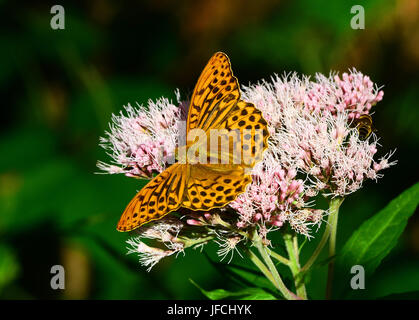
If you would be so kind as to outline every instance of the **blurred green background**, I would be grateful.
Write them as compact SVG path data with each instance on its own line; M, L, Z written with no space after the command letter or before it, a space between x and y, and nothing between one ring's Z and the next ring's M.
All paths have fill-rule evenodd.
M317 72L328 73L332 70L342 72L354 67L371 77L374 82L384 86L384 100L375 107L374 121L381 139L381 155L395 148L398 165L385 171L385 176L376 183L370 182L344 202L339 224L338 249L361 223L418 180L417 142L419 135L419 77L419 0L364 1L366 20L365 30L350 29L351 8L357 1L194 0L184 1L124 1L94 0L61 2L65 9L65 30L52 30L50 9L57 2L39 1L0 1L1 20L0 43L0 83L2 102L0 149L0 299L201 299L201 294L189 281L190 277L206 289L226 288L230 286L199 251L187 250L186 255L165 259L149 273L139 266L136 255L126 255L126 234L117 233L115 227L121 213L140 185L138 181L121 176L97 175L96 160L110 160L97 143L108 127L112 113L118 113L126 103L146 103L148 99L166 96L174 99L174 89L179 88L184 98L190 95L201 70L211 55L220 49L230 56L235 74L243 85L280 73L292 71L313 75ZM419 218L417 212L411 219L397 247L385 260L367 286L373 294L374 290L389 294L419 289ZM52 290L50 286L50 267L61 263L66 269L66 290ZM323 298L325 270L318 267L313 273L308 289L312 298ZM305 249L305 257L317 241L312 239ZM215 259L216 248L210 244L208 254ZM234 263L244 263L239 257Z

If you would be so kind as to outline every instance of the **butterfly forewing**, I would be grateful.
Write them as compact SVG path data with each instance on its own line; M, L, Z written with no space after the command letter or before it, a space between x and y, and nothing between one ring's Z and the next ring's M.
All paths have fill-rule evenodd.
M223 53L217 52L210 60L201 74L194 90L189 111L187 131L197 128L205 131L208 135L208 147L210 163L226 163L225 158L228 164L240 164L247 167L253 167L255 163L261 160L263 152L267 147L267 140L269 135L266 122L261 113L253 104L240 100L240 91L237 79L232 72L229 58ZM234 139L234 132L238 132L239 136L233 144L225 148L213 144L216 139L211 140L211 136L220 135L223 128L230 133L227 138L227 145Z
M162 217L179 208L184 197L184 193L186 178L186 165L174 164L153 179L141 189L128 205L123 213L117 226L117 230L122 231L130 231L150 221L161 219Z
M213 120L223 118L234 106L240 97L239 85L237 79L233 76L229 59L224 53L218 52L211 58L202 72L195 87L190 104L187 127L187 131L197 128L207 131L211 127L215 127L210 125Z

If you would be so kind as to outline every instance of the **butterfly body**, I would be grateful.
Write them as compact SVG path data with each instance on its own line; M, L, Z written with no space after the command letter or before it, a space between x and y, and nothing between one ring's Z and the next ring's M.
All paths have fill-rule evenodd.
M261 113L253 104L240 100L240 91L238 82L232 73L229 59L224 53L218 52L211 58L201 74L195 87L191 100L188 113L186 133L187 139L185 146L179 146L176 150L176 162L154 178L131 200L121 217L117 227L118 231L129 231L135 229L148 222L160 219L164 216L182 207L195 211L207 211L213 208L220 208L235 200L237 196L245 191L247 186L251 181L250 171L255 164L262 159L263 152L267 147L268 131L266 122Z

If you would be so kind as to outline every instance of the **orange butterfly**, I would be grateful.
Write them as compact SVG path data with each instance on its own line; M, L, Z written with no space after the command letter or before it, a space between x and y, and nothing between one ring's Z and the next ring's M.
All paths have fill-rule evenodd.
M202 72L194 89L190 104L186 126L187 136L194 130L199 130L205 134L208 142L215 129L227 136L233 132L238 133L239 143L232 142L228 136L227 150L223 149L218 146L214 149L205 147L209 152L206 163L199 162L179 161L169 167L150 181L130 202L123 213L117 226L117 231L131 231L151 221L160 219L169 213L182 207L195 211L205 211L215 208L223 207L235 199L240 194L244 192L251 179L249 172L256 162L261 160L263 151L267 148L267 140L269 136L267 124L260 111L252 104L240 99L239 83L233 75L229 59L224 53L220 52L213 55ZM196 141L191 144L188 140L183 149L179 148L187 153L197 146ZM250 162L244 154L249 154L252 160ZM227 159L228 163L219 160ZM187 160L184 156L181 160Z

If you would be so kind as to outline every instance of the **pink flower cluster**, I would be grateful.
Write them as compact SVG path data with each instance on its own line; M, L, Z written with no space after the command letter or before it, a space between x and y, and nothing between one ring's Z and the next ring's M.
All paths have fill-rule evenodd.
M252 182L245 193L242 194L229 205L239 213L239 220L236 227L243 228L253 225L262 223L273 226L281 227L284 222L293 218L288 213L292 211L301 209L304 204L303 194L304 188L304 182L296 177L297 173L295 169L284 169L270 152L265 158L264 161L256 166L252 173Z
M106 133L107 137L101 138L101 144L109 153L112 158L114 163L109 165L102 162L98 162L98 167L110 174L119 173L123 173L128 176L133 177L151 178L153 174L163 171L169 162L174 156L175 149L178 143L179 136L178 131L181 111L179 107L171 103L168 99L163 98L154 102L150 100L146 108L140 107L136 109L129 105L125 107L126 115L121 112L119 115L113 115L113 122L110 126L110 131Z
M148 271L163 258L183 252L184 248L184 243L178 239L178 235L184 226L183 223L173 218L168 217L163 220L161 220L154 224L145 226L141 228L141 232L139 232L139 236L131 238L127 241L128 247L128 254L133 253L139 254L140 258L139 263L148 268ZM163 246L159 248L148 246L142 239L151 239L159 241Z
M318 112L327 111L333 114L339 112L348 111L348 118L357 118L362 114L368 114L372 106L381 101L384 93L375 86L368 76L366 76L354 69L349 74L344 72L341 79L338 75L326 77L320 74L316 74L316 81L310 82L305 93L300 101L303 103L304 107L311 111Z
M262 111L270 126L270 152L276 155L282 167L296 169L304 174L308 182L307 187L314 196L320 191L333 196L344 196L359 189L365 179L375 179L382 176L377 172L394 164L388 161L391 154L382 157L377 163L374 159L378 145L375 135L365 141L360 139L357 129L351 126L352 119L369 112L372 106L382 99L383 92L378 90L367 76L354 70L349 74L345 73L341 79L338 75L327 77L318 74L315 81L310 81L308 77L298 78L296 74L281 78L277 76L273 78L271 83L264 81L256 86L246 87L244 97L255 104Z
M369 77L355 70L353 70L350 74L346 73L342 74L342 79L337 75L333 76L337 87L336 95L337 101L336 109L339 111L350 110L348 114L350 118L358 118L360 115L369 113L372 107L383 98L384 92L376 87L370 79Z
M301 78L295 73L281 77L275 75L271 82L263 81L258 85L245 88L244 98L253 101L258 108L265 111L265 117L274 127L278 125L281 114L287 106L299 107L315 113L329 112L335 115L339 112L347 111L350 119L357 118L363 114L368 114L373 105L382 100L384 92L377 87L368 77L354 69L347 73L343 73L342 77L336 74L332 74L328 77L317 73L313 82L306 75Z

